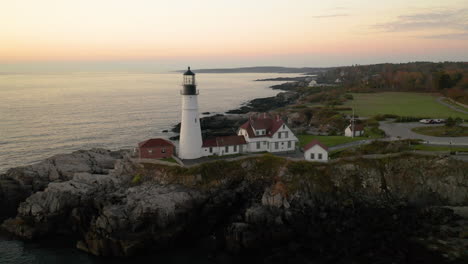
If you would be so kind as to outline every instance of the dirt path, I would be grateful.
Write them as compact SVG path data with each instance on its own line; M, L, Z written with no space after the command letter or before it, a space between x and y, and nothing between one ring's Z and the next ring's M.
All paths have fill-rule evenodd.
M453 110L454 110L461 113L468 114L468 111L461 109L461 107L458 107L443 101L444 98L445 100L445 97L438 97L437 100L437 102L450 108Z

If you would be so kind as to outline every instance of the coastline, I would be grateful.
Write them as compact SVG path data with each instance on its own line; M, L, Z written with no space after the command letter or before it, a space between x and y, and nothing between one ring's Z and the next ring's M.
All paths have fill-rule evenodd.
M282 91L275 96L258 98L252 99L240 105L239 107L225 111L223 114L220 113L200 118L203 138L208 138L218 136L222 136L235 135L237 132L237 128L248 119L249 113L264 112L273 111L277 109L294 103L299 97L299 93L293 89L306 85L305 80L307 77L291 77L296 80L282 83L277 85L273 85L268 88ZM179 133L180 129L180 122L170 128L169 130L174 133ZM270 79L259 79L254 81L268 81L275 80L278 78L274 78ZM175 135L168 138L171 140L178 140L179 136ZM284 79L284 78L288 79L289 77L277 77ZM299 78L300 82L295 79Z
M180 121L179 75L173 73L167 74L121 74L103 72L99 73L43 75L14 76L0 80L0 94L1 100L0 112L4 114L0 124L3 129L0 144L0 171L5 172L11 168L36 163L53 155L75 151L80 149L103 148L111 149L132 148L147 138L175 136L168 130ZM282 76L287 76L287 74L253 74L207 74L203 76L202 88L203 92L200 98L200 112L222 113L240 106L253 99L274 96L279 92L268 87L282 82L254 82L255 79ZM41 82L41 87L35 88L37 82ZM81 89L84 83L90 89ZM231 96L233 89L238 95Z

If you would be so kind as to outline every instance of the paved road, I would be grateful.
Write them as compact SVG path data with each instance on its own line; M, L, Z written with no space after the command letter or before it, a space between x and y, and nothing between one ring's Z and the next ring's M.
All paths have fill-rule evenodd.
M440 104L444 105L458 112L465 113L463 114L468 114L468 111L463 110L461 106L459 107L453 105L445 102L442 100L446 98L444 97L438 97L437 100Z
M404 123L394 123L382 121L380 124L380 128L385 131L386 134L393 138L410 139L420 139L425 141L429 144L442 145L451 145L468 146L468 137L438 137L422 135L411 131L412 128L424 126L442 126L439 124L422 124L418 122Z

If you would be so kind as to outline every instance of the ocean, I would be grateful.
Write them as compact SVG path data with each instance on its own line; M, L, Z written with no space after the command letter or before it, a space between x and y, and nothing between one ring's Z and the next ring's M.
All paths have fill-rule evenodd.
M139 142L152 137L169 137L174 134L161 132L180 122L180 94L182 75L178 73L151 74L147 73L104 73L34 74L0 74L0 173L10 168L30 164L59 153L68 153L76 150L100 147L109 149L132 148ZM32 264L52 263L84 264L97 263L125 263L144 261L167 263L212 263L211 257L189 249L182 249L172 253L165 252L139 259L106 259L94 257L79 251L71 243L25 242L0 237L0 264ZM252 99L277 95L278 91L268 87L279 82L255 82L256 79L291 76L295 74L237 74L197 74L200 112L221 113L235 108Z
M0 74L0 173L12 167L30 164L59 153L67 153L81 149L88 149L97 147L111 149L132 148L139 142L152 137L170 137L174 134L161 132L180 122L180 94L182 75L178 73L103 73L26 74ZM295 75L291 74L232 73L234 74L197 74L200 112L221 113L237 107L251 99L276 95L279 92L268 87L279 82L258 82L253 80L259 79Z

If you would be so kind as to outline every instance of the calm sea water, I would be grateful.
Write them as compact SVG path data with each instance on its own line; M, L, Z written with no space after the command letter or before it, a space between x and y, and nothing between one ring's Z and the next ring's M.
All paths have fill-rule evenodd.
M0 75L0 172L12 167L33 163L55 154L96 147L100 147L112 149L133 147L139 142L151 137L171 137L169 133L162 133L162 130L169 129L180 121L180 94L182 75L175 73L162 74L108 73L75 73L77 74L17 75ZM278 93L268 87L278 82L254 82L255 79L292 75L270 74L198 74L197 79L200 92L199 98L200 112L222 113L254 98L272 96Z
M149 254L127 258L110 258L98 257L87 254L76 249L71 241L63 241L59 246L58 241L25 242L14 240L10 240L0 237L0 263L3 264L126 264L147 263L180 264L184 263L197 264L206 264L219 263L219 260L229 260L229 263L239 263L234 256L228 256L218 257L216 262L211 254L199 248L184 248L173 251L163 251L148 255Z
M162 130L169 129L180 120L180 102L181 74L89 73L77 73L73 74L21 75L16 74L0 75L0 173L9 168L33 163L56 154L97 147L113 149L134 147L139 141L152 137L171 137L170 133L162 133ZM267 74L197 74L198 87L200 91L199 102L201 112L221 113L234 108L251 99L276 95L278 91L267 88L278 82L254 82L255 79L295 75ZM73 244L60 246L43 243L26 243L0 237L0 264L41 263L66 263L70 264L107 263L134 263L135 259L118 261L93 257L74 249ZM188 250L182 250L177 252L145 257L141 261L146 261L165 263L211 263L210 258L201 253Z

